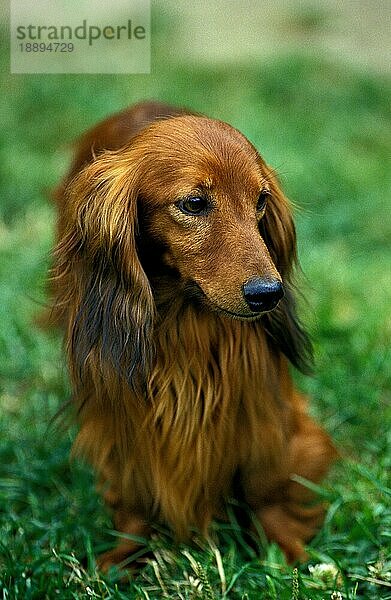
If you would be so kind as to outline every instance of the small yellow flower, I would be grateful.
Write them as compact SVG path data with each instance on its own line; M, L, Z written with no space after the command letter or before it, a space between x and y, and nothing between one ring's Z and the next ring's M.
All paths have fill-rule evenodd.
M315 565L309 565L308 569L314 580L322 584L326 587L330 587L334 585L335 582L340 583L340 576L339 572L337 568L334 564L330 563L320 563ZM338 600L338 596L335 596L335 600Z

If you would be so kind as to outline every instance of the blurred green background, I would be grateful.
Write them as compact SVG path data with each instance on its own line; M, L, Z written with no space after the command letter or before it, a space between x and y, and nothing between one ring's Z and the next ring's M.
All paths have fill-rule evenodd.
M390 466L391 332L391 267L390 8L389 1L265 2L261 1L197 3L156 0L152 5L151 75L9 75L8 43L1 44L0 179L0 587L4 598L161 598L333 598L391 598L389 471ZM297 377L299 387L313 396L312 410L337 442L343 458L321 491L332 505L325 526L310 548L312 564L327 563L340 571L339 577L314 576L305 564L296 572L286 565L276 547L261 548L262 562L250 552L234 523L230 529L216 526L222 557L221 567L214 547L202 542L195 548L176 548L166 531L154 539L154 562L124 586L114 574L105 578L95 571L92 556L116 540L110 533L110 520L93 488L93 477L87 468L68 461L73 432L51 424L51 419L69 392L60 337L56 332L41 331L34 322L46 301L45 289L56 216L48 196L69 165L72 140L96 121L136 101L150 97L185 106L232 123L248 137L280 175L285 190L295 205L304 288L308 303L301 308L310 326L316 349L316 369L314 378ZM2 40L7 41L7 15L3 15Z

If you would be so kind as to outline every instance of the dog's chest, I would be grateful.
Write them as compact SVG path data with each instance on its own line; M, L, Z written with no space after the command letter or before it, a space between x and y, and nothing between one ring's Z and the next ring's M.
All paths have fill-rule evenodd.
M278 381L278 361L273 362L262 328L243 323L218 319L190 318L171 330L163 330L157 344L157 363L150 382L150 392L153 408L150 421L150 433L154 448L151 458L152 485L160 498L160 506L170 505L176 497L183 507L187 504L190 512L201 506L217 507L222 498L230 494L234 474L243 465L254 460L268 462L270 441L277 438L272 432L281 426Z
M233 419L243 421L247 412L252 418L265 418L270 406L279 396L279 358L270 351L264 331L260 323L246 323L222 318L217 315L194 314L190 311L183 316L183 321L170 322L171 326L161 327L156 338L157 361L149 383L149 391L157 424L167 420L171 431L179 422L183 434L194 429L194 434L207 428L212 431Z

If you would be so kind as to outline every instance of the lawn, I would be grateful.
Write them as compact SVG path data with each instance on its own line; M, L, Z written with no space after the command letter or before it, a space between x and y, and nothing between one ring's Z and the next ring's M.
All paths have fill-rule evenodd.
M184 64L174 72L156 58L151 76L8 76L8 57L2 55L2 95L0 158L1 197L0 216L0 588L3 600L36 598L189 599L391 599L390 433L391 367L391 197L390 82L321 60L302 56L282 56L266 64L244 64L238 69L220 67L213 71ZM35 321L46 301L45 289L55 217L48 193L65 171L70 155L69 143L87 127L108 114L142 98L156 98L192 108L227 121L243 131L279 173L285 190L296 206L300 258L304 274L300 280L308 301L302 307L314 340L317 365L312 379L296 375L298 386L312 396L312 410L334 438L342 457L319 492L331 506L323 529L309 547L310 562L296 568L286 565L278 548L259 542L259 551L252 549L232 516L231 523L214 525L214 542L197 538L192 546L175 546L168 531L157 530L151 544L153 557L139 573L124 582L115 572L105 577L95 570L94 556L116 542L109 515L94 490L93 476L87 467L68 459L74 431L62 418L51 420L70 393L59 334L39 329Z

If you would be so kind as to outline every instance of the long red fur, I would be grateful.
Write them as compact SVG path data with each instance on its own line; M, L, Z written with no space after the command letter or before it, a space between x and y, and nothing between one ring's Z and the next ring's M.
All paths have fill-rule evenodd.
M305 557L304 546L321 522L324 507L308 505L313 499L310 491L291 479L294 473L317 483L324 477L335 454L330 438L307 414L305 399L293 389L288 362L305 371L310 352L309 340L296 315L292 278L296 257L296 239L289 203L282 193L275 176L246 138L227 124L158 103L143 103L112 117L81 137L71 170L56 192L59 215L52 283L55 320L64 326L74 400L81 426L73 451L86 457L96 469L106 502L113 508L116 526L127 534L146 535L154 520L169 525L178 539L187 539L194 526L206 534L213 517L224 517L226 500L236 494L258 517L269 539L277 541L291 561ZM250 318L246 316L240 287L250 276L263 275L282 278L286 295L272 312ZM201 186L215 201L214 222L179 214L176 202ZM267 185L269 206L257 225L249 207L252 191ZM100 559L104 569L133 552L137 544L125 540Z

